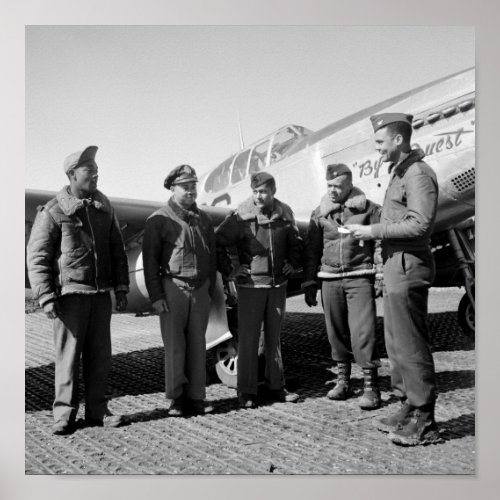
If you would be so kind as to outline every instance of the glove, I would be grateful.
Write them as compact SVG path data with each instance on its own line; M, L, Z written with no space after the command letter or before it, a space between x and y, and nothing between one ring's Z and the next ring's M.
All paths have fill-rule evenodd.
M318 303L316 298L317 294L317 286L315 285L310 285L305 288L305 301L306 303L309 307L316 306Z
M378 298L383 296L383 275L376 274L374 285L374 290L375 298Z
M128 304L127 296L125 292L117 292L115 293L116 303L116 310L119 312L125 311Z

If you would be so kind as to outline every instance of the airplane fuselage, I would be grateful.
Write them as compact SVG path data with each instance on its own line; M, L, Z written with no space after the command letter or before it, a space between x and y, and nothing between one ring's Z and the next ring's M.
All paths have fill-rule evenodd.
M376 151L369 117L373 114L392 111L399 111L414 114L414 129L411 146L421 148L426 154L425 160L436 172L440 189L435 231L447 229L473 216L475 212L475 70L471 69L411 91L334 123L318 131L298 137L281 158L273 162L271 158L272 140L264 169L277 179L277 198L291 205L298 221L306 222L326 191L325 170L329 163L346 163L353 172L353 182L366 193L367 197L382 205L389 179L388 164L382 163L379 155ZM249 160L247 171L235 179L230 169L227 176L229 180L222 189L215 190L206 184L210 174L202 180L199 190L199 202L205 205L234 207L250 195L249 178L252 168ZM251 159L256 149L264 144L262 140L247 148L246 158ZM233 168L242 154L238 153L233 160Z

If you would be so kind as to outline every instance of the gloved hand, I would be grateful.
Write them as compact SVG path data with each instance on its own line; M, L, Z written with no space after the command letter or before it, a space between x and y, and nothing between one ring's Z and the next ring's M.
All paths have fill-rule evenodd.
M375 298L378 298L383 296L383 275L381 274L376 274L375 279L374 286Z
M126 308L128 304L127 296L125 292L121 291L115 293L116 303L116 310L119 312L125 311Z
M315 306L318 304L316 297L317 297L317 293L318 287L315 285L310 285L305 288L305 300L306 304L310 307Z

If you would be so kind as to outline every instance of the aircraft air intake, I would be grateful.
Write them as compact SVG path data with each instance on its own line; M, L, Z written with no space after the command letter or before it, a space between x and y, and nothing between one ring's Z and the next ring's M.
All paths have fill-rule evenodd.
M475 189L475 168L473 167L455 176L450 179L451 184L453 185L457 193L461 193L470 189Z

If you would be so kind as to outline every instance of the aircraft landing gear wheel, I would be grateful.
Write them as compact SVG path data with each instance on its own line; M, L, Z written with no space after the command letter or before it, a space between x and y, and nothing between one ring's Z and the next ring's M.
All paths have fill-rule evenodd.
M458 321L461 328L465 336L470 340L475 340L475 311L471 303L467 294L465 294L460 301L458 309Z
M237 361L238 357L236 344L234 340L229 340L216 347L216 364L215 366L217 374L222 383L231 388L237 388Z

